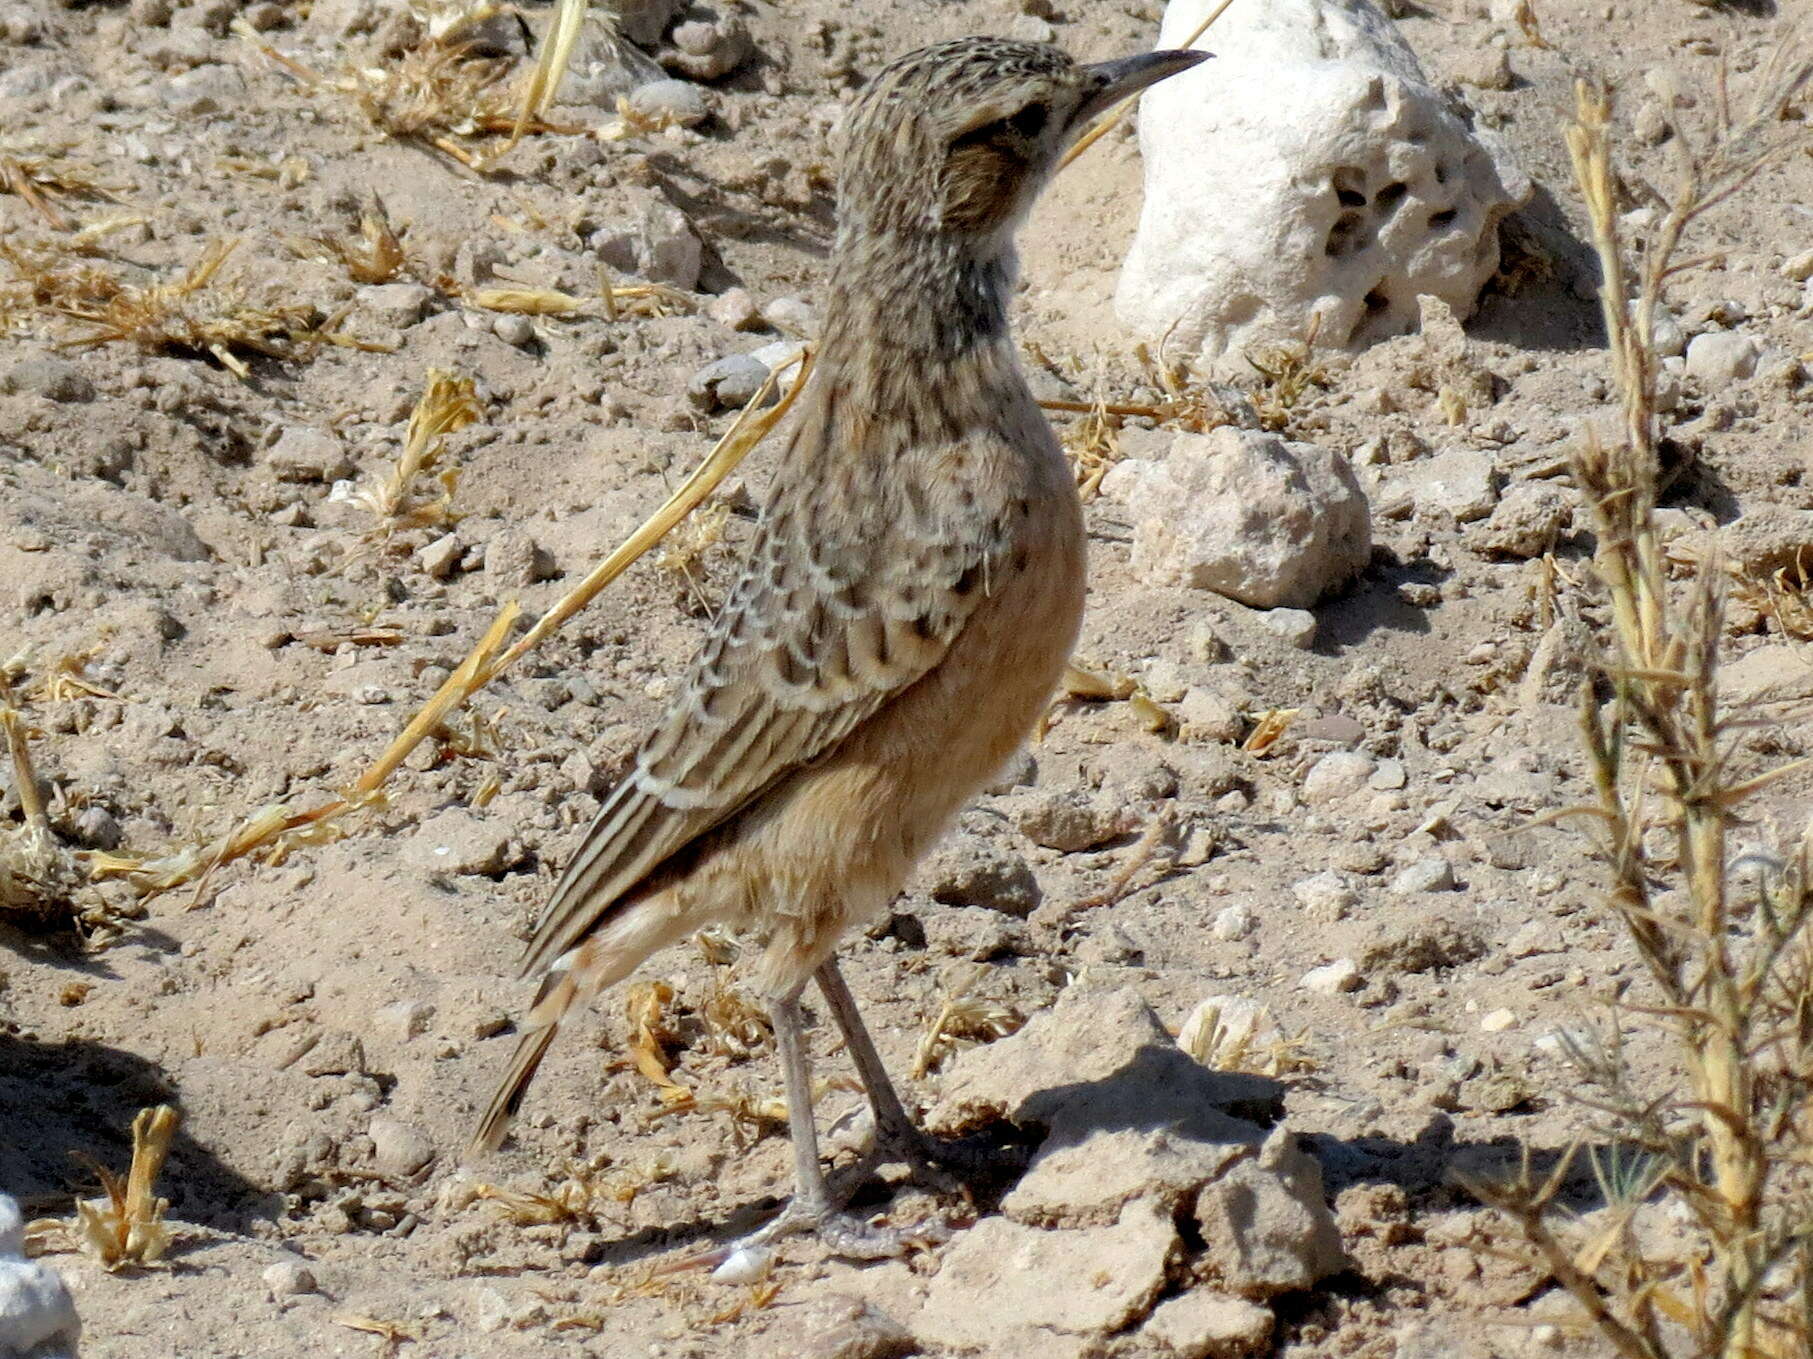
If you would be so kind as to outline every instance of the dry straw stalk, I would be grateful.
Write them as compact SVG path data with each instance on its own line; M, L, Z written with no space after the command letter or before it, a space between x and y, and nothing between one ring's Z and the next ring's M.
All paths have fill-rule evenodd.
M1611 609L1601 687L1582 692L1582 734L1597 797L1590 811L1609 873L1608 895L1661 1002L1615 1007L1611 1041L1574 1041L1569 1050L1594 1106L1609 1117L1610 1149L1593 1157L1607 1207L1598 1230L1571 1244L1555 1203L1572 1158L1544 1177L1474 1187L1521 1226L1543 1269L1572 1293L1601 1337L1627 1359L1759 1359L1806 1355L1811 1341L1806 1255L1813 1243L1806 1145L1813 1094L1813 889L1807 842L1769 866L1753 901L1739 901L1727 844L1737 805L1796 766L1745 775L1733 737L1745 724L1723 708L1718 681L1724 571L1716 560L1699 562L1685 589L1673 588L1655 520L1659 468L1653 323L1668 281L1694 262L1676 260L1684 235L1697 219L1741 190L1768 160L1799 138L1798 126L1783 119L1813 72L1813 62L1783 59L1764 76L1762 95L1748 119L1734 123L1722 84L1714 106L1719 126L1703 149L1677 126L1681 173L1657 229L1633 266L1621 236L1615 195L1609 95L1582 82L1567 142L1602 266L1602 312L1624 416L1622 436L1608 446L1588 436L1574 460L1574 474L1591 507L1598 536L1593 566ZM1630 1222L1657 1189L1676 1198L1696 1227L1707 1258L1667 1258L1643 1246ZM1624 1024L1661 1023L1686 1096L1640 1091L1622 1059Z

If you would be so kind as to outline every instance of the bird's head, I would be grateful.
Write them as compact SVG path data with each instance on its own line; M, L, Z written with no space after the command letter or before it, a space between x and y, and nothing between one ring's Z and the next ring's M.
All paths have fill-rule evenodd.
M1053 45L991 38L969 38L927 46L889 63L862 91L843 122L838 217L845 233L918 236L930 234L1002 240L1022 219L1068 146L1098 114L1159 80L1192 67L1209 54L1190 51L1158 51L1098 64L1079 64Z

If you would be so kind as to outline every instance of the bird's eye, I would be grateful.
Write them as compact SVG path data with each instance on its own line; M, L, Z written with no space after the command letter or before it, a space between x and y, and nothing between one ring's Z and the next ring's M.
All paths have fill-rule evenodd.
M1016 133L1024 138L1031 139L1038 137L1045 127L1048 115L1045 106L1036 102L1029 104L1006 120L1009 127Z

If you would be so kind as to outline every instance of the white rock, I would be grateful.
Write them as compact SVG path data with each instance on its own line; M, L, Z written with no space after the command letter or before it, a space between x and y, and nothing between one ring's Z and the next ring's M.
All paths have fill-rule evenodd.
M1300 978L1300 985L1304 988L1321 994L1332 995L1355 990L1364 984L1355 962L1348 958L1342 958L1323 966L1309 970Z
M1223 908L1215 915L1211 927L1212 932L1216 938L1225 941L1235 941L1248 937L1258 926L1257 916L1250 906L1243 903L1236 903Z
M1387 791L1405 788L1407 781L1407 773L1401 760L1388 759L1380 762L1377 768L1368 781L1369 787L1377 791Z
M1401 871L1392 881L1390 890L1394 895L1403 896L1427 892L1451 890L1455 884L1452 868L1446 858L1430 857L1416 861Z
M1232 367L1255 345L1302 340L1315 318L1318 345L1353 349L1418 327L1420 294L1439 296L1464 320L1499 263L1498 223L1531 195L1531 184L1496 139L1468 127L1423 73L1410 49L1371 0L1272 0L1230 7L1206 44L1218 59L1154 87L1142 101L1140 138L1145 167L1145 207L1117 289L1117 314L1139 336ZM1205 19L1216 0L1171 0L1157 46L1177 46Z
M1133 567L1148 584L1209 589L1257 607L1307 607L1364 568L1370 556L1370 526L1365 497L1345 459L1314 444L1288 443L1276 435L1228 426L1204 435L1179 435L1162 461L1130 461L1120 465L1110 489L1125 499L1134 522Z
M1508 1008L1497 1008L1481 1017L1480 1027L1483 1032L1490 1033L1503 1032L1516 1026L1518 1022L1515 1012Z
M24 1258L24 1223L16 1200L0 1193L0 1356L13 1359L74 1359L82 1327L71 1296L60 1275L50 1266Z
M1491 454L1474 449L1453 449L1409 465L1404 470L1404 477L1418 510L1427 513L1443 513L1462 523L1480 519L1492 513L1499 496L1499 473Z
M1215 1359L1220 1356L1256 1354L1266 1351L1275 1321L1271 1310L1263 1305L1198 1286L1159 1304L1139 1333L1159 1344L1162 1352L1183 1359Z
M296 1260L282 1260L268 1266L261 1274L268 1294L274 1298L309 1294L316 1291L317 1281L306 1265Z
M1365 788L1376 766L1372 757L1361 752L1338 750L1321 757L1305 776L1301 791L1302 799L1311 806L1320 806L1339 801Z
M1686 348L1686 373L1708 387L1714 387L1754 376L1761 353L1760 347L1754 339L1741 333L1725 331L1701 334L1693 338Z
M373 1160L378 1169L393 1174L410 1175L421 1169L436 1157L436 1149L431 1138L417 1126L389 1117L380 1116L372 1119L368 1131L374 1147Z
M1340 873L1330 870L1326 870L1296 881L1291 887L1292 894L1302 906L1321 920L1330 921L1343 918L1358 904L1359 896Z
M1317 619L1308 610L1279 608L1267 612L1259 619L1261 626L1295 648L1307 650L1314 645L1317 628Z
M646 197L637 218L598 230L591 238L590 244L607 266L688 291L697 284L703 262L702 245L683 212L657 196Z
M703 121L710 111L704 92L690 81L675 79L661 79L639 85L628 96L627 102L632 112L655 123L692 127Z

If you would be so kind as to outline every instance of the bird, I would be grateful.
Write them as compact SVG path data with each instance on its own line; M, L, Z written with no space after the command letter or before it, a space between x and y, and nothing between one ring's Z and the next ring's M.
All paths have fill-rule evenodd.
M953 817L1023 744L1052 696L1076 640L1084 607L1086 536L1074 476L1019 367L1007 313L1018 270L1013 237L1068 146L1098 115L1209 54L1164 50L1083 65L1052 44L970 37L923 47L886 64L851 102L839 130L836 225L816 354L742 565L683 682L600 808L542 911L523 958L523 975L542 979L511 1062L473 1138L475 1155L498 1147L562 1021L660 949L714 923L746 931L756 945L748 983L768 1011L784 1083L796 1181L789 1204L749 1242L811 1232L834 1254L857 1259L902 1254L913 1234L855 1219L832 1197L819 1156L800 996L815 979L868 1093L877 1139L920 1166L928 1148L895 1092L834 959L841 938L876 921Z

